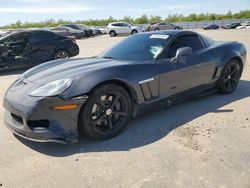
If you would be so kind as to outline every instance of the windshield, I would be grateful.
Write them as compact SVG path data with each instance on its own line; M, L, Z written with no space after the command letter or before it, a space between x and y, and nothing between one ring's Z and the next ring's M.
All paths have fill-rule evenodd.
M78 24L79 28L83 29L87 29L87 26L83 25L79 25Z
M107 58L130 61L137 61L135 60L143 61L154 60L162 51L170 39L169 35L161 35L149 33L150 34L140 34L134 35L122 41L110 49L101 54L100 57Z
M1 43L3 41L7 38L13 34L7 34L5 35L1 37L0 38Z

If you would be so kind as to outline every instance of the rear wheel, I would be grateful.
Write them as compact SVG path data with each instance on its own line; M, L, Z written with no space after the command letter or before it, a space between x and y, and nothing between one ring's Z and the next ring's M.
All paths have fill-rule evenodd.
M224 68L221 74L220 78L218 82L217 87L221 93L226 94L232 93L237 87L241 74L242 70L240 65L238 61L236 60L230 60L226 66Z
M111 138L117 135L125 128L126 124L129 119L131 115L132 107L130 98L126 90L121 87L117 85L112 84L108 84L101 87L95 90L91 95L87 102L84 106L80 113L79 120L79 127L82 132L89 136L93 138L100 139L106 139Z
M55 53L54 57L55 61L57 59L65 59L70 58L70 55L68 51L64 50L60 50Z

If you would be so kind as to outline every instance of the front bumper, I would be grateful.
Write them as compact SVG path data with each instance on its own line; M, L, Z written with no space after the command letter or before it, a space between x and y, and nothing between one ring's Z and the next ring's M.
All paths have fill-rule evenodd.
M15 91L11 92L7 91L4 100L3 105L6 110L4 118L5 123L8 128L15 134L30 140L42 142L60 142L58 143L71 142L76 143L78 140L78 117L80 110L82 106L86 101L88 97L79 97L76 99L64 99L61 97L49 97L45 98L31 97L27 95L25 98L21 96L17 98L20 92ZM67 105L69 104L75 104L78 106L74 109L66 110L55 110L53 106Z

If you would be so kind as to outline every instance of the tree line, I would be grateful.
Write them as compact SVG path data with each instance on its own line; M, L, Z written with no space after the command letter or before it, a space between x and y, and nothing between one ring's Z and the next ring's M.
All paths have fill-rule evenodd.
M93 26L107 26L109 22L123 21L135 24L146 24L148 23L164 21L169 22L185 22L206 21L220 20L231 19L246 19L250 18L250 10L244 10L246 11L241 11L237 13L233 13L229 11L225 14L213 14L215 13L197 14L193 13L186 16L185 16L181 14L171 14L167 16L169 17L163 18L159 16L149 16L145 14L140 17L136 18L133 18L129 16L125 16L121 19L116 19L111 16L109 18L105 19L97 19L79 20L73 21L60 19L58 20L50 19L45 21L39 22L25 22L23 24L20 20L15 23L8 25L7 25L0 27L2 29L8 29L29 28L54 27L63 24L73 23L78 24L83 24Z

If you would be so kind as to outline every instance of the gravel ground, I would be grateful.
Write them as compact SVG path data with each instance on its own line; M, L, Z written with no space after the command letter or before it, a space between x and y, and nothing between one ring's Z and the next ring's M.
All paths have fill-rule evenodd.
M0 187L95 187L136 187L233 187L250 187L250 108L250 79L249 70L250 66L248 61L241 81L237 90L231 95L222 95L216 94L182 103L160 111L156 111L139 117L130 122L128 128L118 137L105 141L95 141L85 138L81 138L79 143L64 145L52 143L36 143L17 138L4 126L3 119L4 108L0 107ZM102 36L78 41L81 48L80 57L92 56L97 54L124 38L120 37L111 38L107 36ZM243 42L248 50L248 58L250 54L250 30L229 30L207 31L197 31L217 40L233 40ZM14 72L0 76L0 102L2 103L4 94L9 85L17 78L19 72Z

